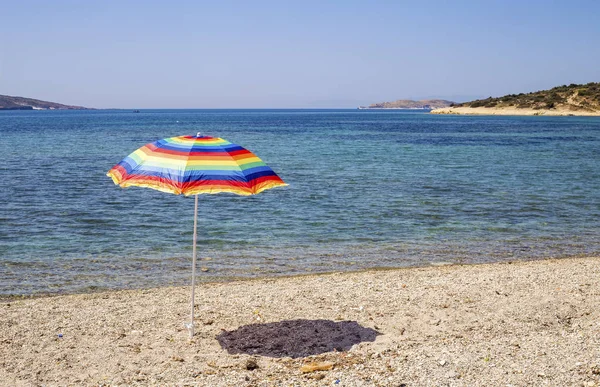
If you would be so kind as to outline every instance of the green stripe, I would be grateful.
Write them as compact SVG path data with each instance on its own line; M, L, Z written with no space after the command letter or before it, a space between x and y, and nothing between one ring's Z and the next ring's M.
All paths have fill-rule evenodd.
M266 166L266 165L264 162L260 161L261 162L256 162L240 165L240 169L243 170L244 170L257 167Z

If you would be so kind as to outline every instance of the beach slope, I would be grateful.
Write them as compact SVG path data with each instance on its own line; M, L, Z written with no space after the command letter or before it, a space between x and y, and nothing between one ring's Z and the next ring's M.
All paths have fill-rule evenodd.
M161 385L238 386L294 385L387 386L461 385L470 386L514 385L597 385L600 381L600 257L524 262L369 271L199 285L196 315L199 322L195 339L190 343L183 323L188 317L189 288L162 288L36 298L0 303L0 379L3 385ZM215 338L220 334L254 323L271 323L300 320L354 321L377 334L374 341L365 341L344 352L329 352L304 358L254 356L248 354L228 354ZM303 373L300 368L309 362L325 370Z

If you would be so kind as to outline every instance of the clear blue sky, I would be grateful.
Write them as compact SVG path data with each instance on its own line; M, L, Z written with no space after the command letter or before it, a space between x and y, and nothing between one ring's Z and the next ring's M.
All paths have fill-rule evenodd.
M40 1L0 0L0 93L102 108L227 108L346 107L405 98L415 99L436 97L460 100L545 89L562 84L600 81L600 1L505 0L501 1L284 1Z

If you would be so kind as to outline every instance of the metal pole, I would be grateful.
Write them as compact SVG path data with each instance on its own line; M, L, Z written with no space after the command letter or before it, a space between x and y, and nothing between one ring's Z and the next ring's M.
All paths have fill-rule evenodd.
M196 260L196 254L197 232L197 223L198 201L198 195L195 195L194 219L193 238L193 250L192 254L193 256L192 273L191 306L191 310L190 323L188 327L190 339L192 339L194 334L194 309L195 287L195 282Z

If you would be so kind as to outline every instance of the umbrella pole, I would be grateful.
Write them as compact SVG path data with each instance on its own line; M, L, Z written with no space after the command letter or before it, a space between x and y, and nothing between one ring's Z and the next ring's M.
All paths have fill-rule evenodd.
M192 272L191 306L191 310L190 323L188 327L190 339L192 339L194 334L194 311L195 289L195 283L196 261L197 226L198 199L198 195L195 195L194 217L193 240L193 249L192 253L193 257Z

